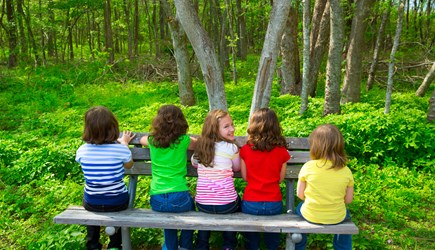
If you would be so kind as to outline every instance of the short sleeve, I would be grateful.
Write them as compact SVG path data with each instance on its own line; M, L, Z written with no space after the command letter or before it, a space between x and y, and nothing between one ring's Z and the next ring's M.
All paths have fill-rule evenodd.
M298 176L299 181L307 182L306 181L307 167L307 163L305 163L301 169Z

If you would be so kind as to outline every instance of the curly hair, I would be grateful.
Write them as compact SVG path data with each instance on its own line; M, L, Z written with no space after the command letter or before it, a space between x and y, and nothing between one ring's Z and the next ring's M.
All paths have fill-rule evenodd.
M215 142L226 141L231 143L235 143L233 141L229 141L222 137L219 132L219 122L223 117L229 116L228 112L218 109L217 110L213 110L208 113L205 119L202 130L201 135L198 139L195 146L195 150L194 157L203 165L207 167L212 167L215 154Z
M268 108L263 108L254 112L250 120L250 124L247 130L248 135L247 144L251 144L253 150L270 151L274 148L278 146L286 147L287 149L287 144L285 138L282 134L282 130L276 114L274 111Z
M118 139L119 135L119 127L118 122L116 118L112 112L107 108L103 106L98 106L90 108L85 114L84 119L85 122L83 135L82 139L88 143L95 144L103 144L112 143Z
M309 136L310 150L310 155L313 160L323 159L325 160L329 160L333 163L331 168L343 168L347 162L347 158L344 147L344 139L341 132L335 125L329 124L319 125Z
M159 109L157 114L152 121L150 137L150 141L155 147L162 148L167 148L173 144L178 144L181 136L186 134L188 130L188 124L186 119L180 108L174 105L162 105Z

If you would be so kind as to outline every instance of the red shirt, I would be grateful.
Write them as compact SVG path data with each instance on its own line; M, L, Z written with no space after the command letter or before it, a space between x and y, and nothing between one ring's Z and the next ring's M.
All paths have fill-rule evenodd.
M282 165L290 159L290 155L285 147L276 147L269 152L267 151L253 150L251 145L246 144L241 148L240 157L244 160L246 167L246 177L247 185L244 192L243 200L258 202L271 202L282 201L282 196L279 184L280 182L280 176Z

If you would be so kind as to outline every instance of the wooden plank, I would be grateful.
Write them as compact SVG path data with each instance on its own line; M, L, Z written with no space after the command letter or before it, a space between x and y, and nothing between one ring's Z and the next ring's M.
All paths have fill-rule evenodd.
M76 206L69 208L54 218L54 222L58 224L73 224L128 227L157 228L176 229L208 230L217 231L241 231L296 233L342 234L358 234L358 229L353 222L347 222L337 225L316 225L307 222L295 215L289 214L285 214L270 216L255 216L239 213L220 215L197 212L173 213L163 213L155 212L149 209L130 209L119 212L103 213L90 212L81 207Z

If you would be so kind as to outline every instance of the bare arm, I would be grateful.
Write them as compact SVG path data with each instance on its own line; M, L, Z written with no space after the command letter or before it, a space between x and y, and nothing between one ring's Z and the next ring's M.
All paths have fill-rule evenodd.
M305 200L305 196L304 193L306 186L306 182L304 181L300 181L299 179L297 187L297 194L298 198L302 199L300 200Z
M240 169L242 178L246 181L247 181L246 177L247 177L246 165L243 159L240 159Z
M232 159L232 168L234 172L236 172L240 171L241 167L241 160L239 154L237 154L236 158Z
M195 146L197 139L196 137L190 137L190 143L188 147L189 150L194 150L195 148Z
M144 146L148 147L148 136L144 136L140 138L140 144Z
M345 196L344 200L345 204L349 204L353 201L354 187L347 187Z
M136 136L131 132L129 131L125 131L120 139L119 137L117 141L124 145L128 147L129 142ZM123 164L124 168L130 169L133 165L134 163L132 159L130 161Z
M286 174L286 170L287 162L283 163L282 166L280 176L280 184L284 179Z

